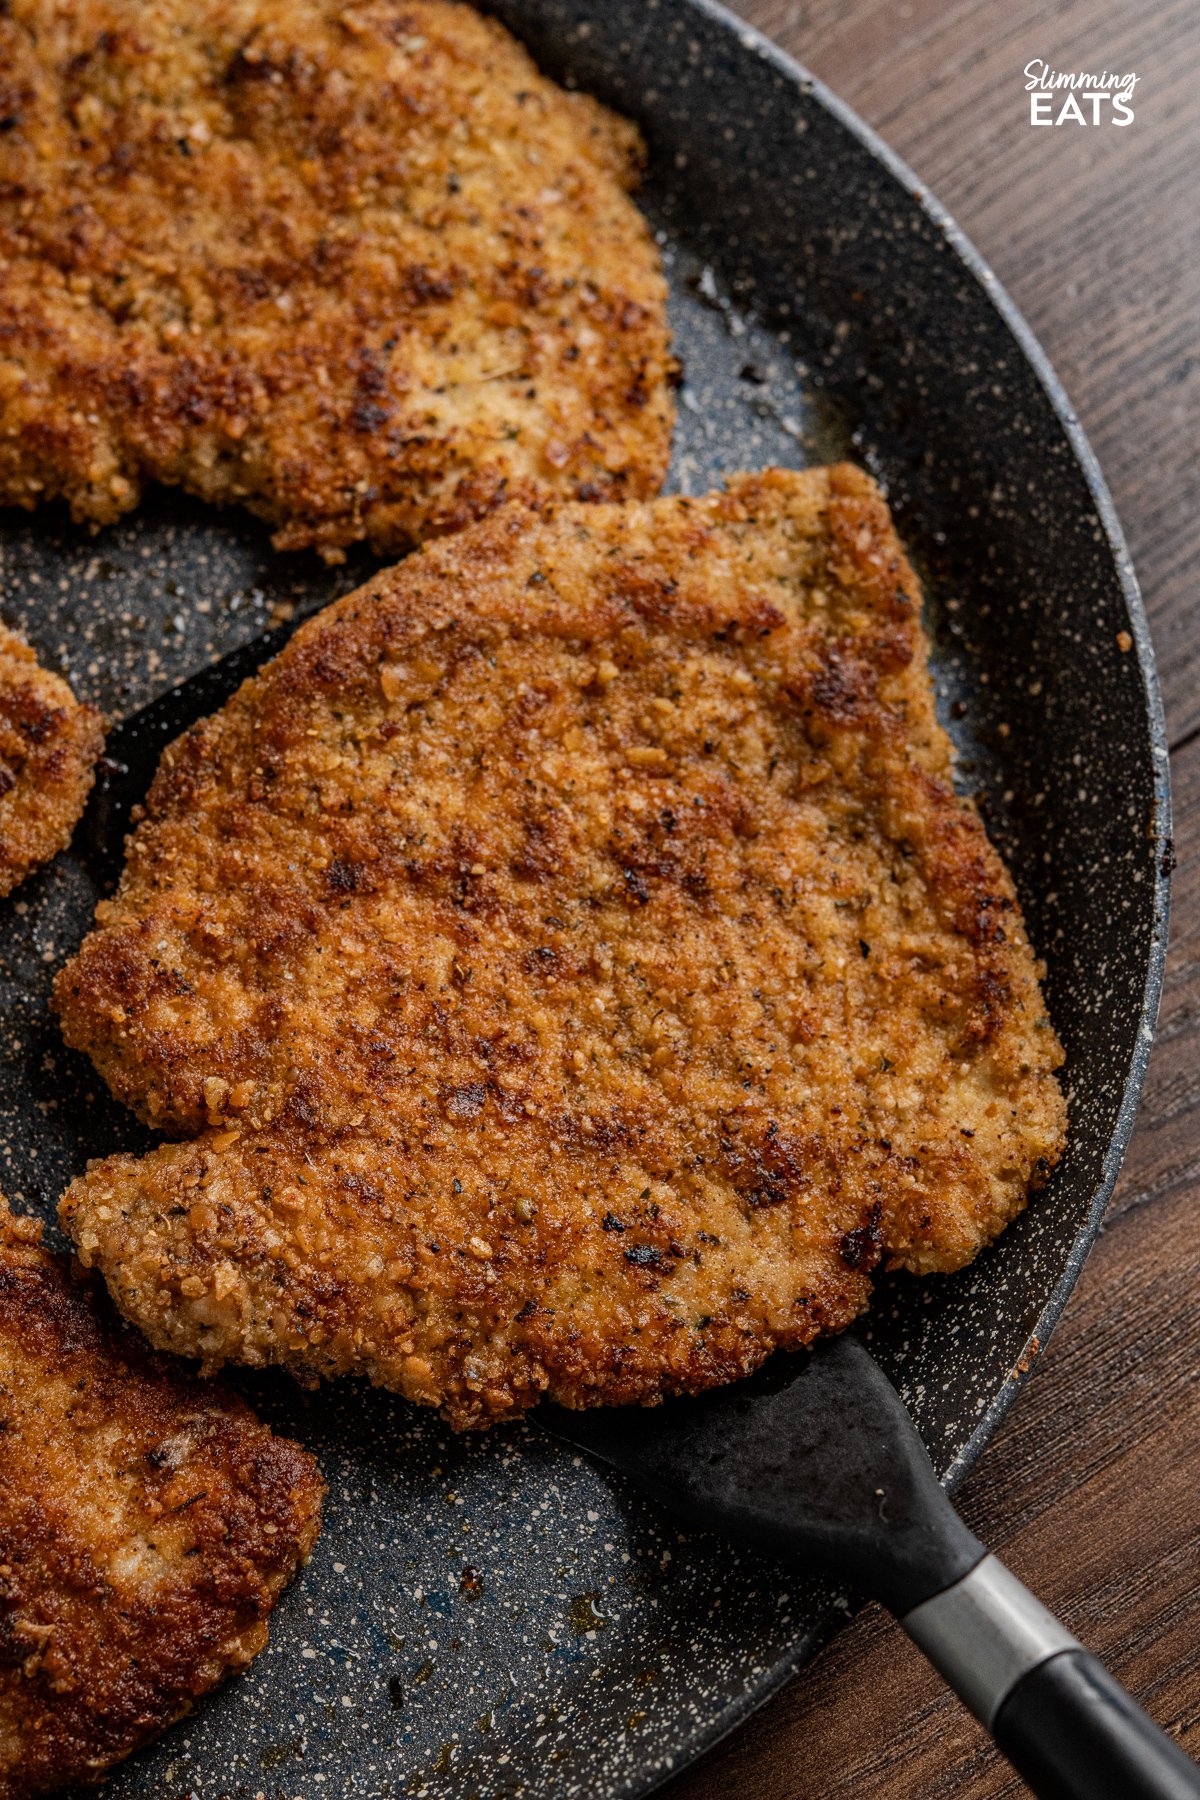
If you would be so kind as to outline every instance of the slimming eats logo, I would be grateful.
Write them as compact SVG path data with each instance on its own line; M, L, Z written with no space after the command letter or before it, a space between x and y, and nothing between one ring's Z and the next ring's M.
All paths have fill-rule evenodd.
M1053 70L1041 58L1034 58L1024 67L1025 87L1030 96L1030 124L1036 126L1059 126L1070 124L1098 126L1107 123L1120 127L1128 126L1134 119L1132 96L1139 77L1135 74L1067 72Z

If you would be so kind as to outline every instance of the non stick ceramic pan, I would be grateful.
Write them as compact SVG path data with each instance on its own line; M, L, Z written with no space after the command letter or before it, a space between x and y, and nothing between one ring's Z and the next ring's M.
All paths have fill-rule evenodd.
M671 487L699 492L732 469L851 456L879 476L927 588L939 694L964 789L977 793L1015 874L1048 975L1049 1006L1068 1053L1071 1145L1048 1190L977 1264L955 1278L881 1281L871 1329L874 1347L901 1387L937 1466L952 1483L979 1454L1062 1308L1097 1227L1125 1146L1150 1043L1163 961L1168 818L1166 751L1145 623L1128 558L1094 459L1044 358L990 273L914 177L815 81L714 6L687 0L504 0L495 9L553 76L592 91L641 122L652 153L644 203L658 230L671 279L674 328L685 369ZM350 1383L307 1397L282 1378L244 1383L264 1414L318 1451L331 1486L327 1526L311 1566L275 1615L270 1648L251 1670L111 1780L113 1798L354 1797L641 1796L710 1745L803 1664L853 1602L706 1538L683 1538L647 1503L528 1424L455 1439L430 1415ZM335 571L271 552L264 532L244 519L161 494L119 527L91 537L52 512L0 521L0 611L115 719L262 629L362 579L366 562ZM51 973L85 933L98 892L85 858L67 853L0 910L0 1186L50 1218L61 1189L91 1155L143 1141L82 1060L65 1050L46 1011Z

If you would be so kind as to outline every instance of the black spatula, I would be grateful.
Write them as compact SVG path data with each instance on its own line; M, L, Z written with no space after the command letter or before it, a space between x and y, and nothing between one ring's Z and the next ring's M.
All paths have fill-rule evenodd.
M885 1604L989 1731L1041 1800L1200 1800L1200 1771L1112 1678L966 1528L945 1496L899 1396L862 1344L848 1336L819 1346L811 1356L778 1359L759 1377L700 1399L675 1401L654 1409L601 1409L580 1414L542 1406L536 1416L547 1429L632 1479L689 1525L723 1533L759 1552L829 1574ZM144 797L166 743L197 719L221 705L291 634L281 626L201 672L127 719L109 736L108 757L74 844L103 888L119 875L131 809Z
M676 1400L652 1409L599 1409L579 1413L543 1405L535 1416L551 1432L633 1480L687 1525L724 1534L755 1551L825 1573L884 1603L988 1731L1040 1800L1197 1800L1200 1769L1159 1729L1104 1668L969 1531L942 1490L902 1400L866 1348L850 1335L820 1344L810 1356L776 1358L760 1376L698 1399Z

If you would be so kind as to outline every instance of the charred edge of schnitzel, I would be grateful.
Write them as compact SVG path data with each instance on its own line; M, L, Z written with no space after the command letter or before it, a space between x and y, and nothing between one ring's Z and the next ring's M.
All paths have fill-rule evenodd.
M145 1119L196 1141L97 1163L65 1196L62 1218L123 1309L157 1344L206 1359L285 1364L303 1377L359 1370L472 1426L551 1396L568 1404L640 1400L713 1386L856 1316L879 1262L923 1272L960 1268L1018 1212L1062 1150L1061 1059L1011 881L973 808L954 793L949 742L936 720L915 580L874 483L854 468L742 476L722 494L623 507L513 508L379 577L305 626L272 664L165 754L117 892L55 990L65 1035Z
M0 12L0 447L0 502L28 507L62 496L77 519L106 525L136 505L149 481L179 485L211 502L241 504L272 524L278 549L316 548L333 560L359 539L392 553L480 517L515 495L614 500L657 492L669 462L674 377L663 279L654 238L629 196L643 157L637 130L590 99L556 88L498 23L448 0L153 0L132 12L116 0L12 0Z
M66 682L40 666L32 649L19 636L0 625L0 898L8 893L30 872L66 846L87 802L104 739L103 721L94 707L78 702Z
M0 1482L0 1800L13 1800L99 1780L114 1763L159 1734L229 1673L248 1664L266 1642L268 1617L278 1596L310 1553L319 1530L323 1485L313 1458L296 1444L272 1435L241 1401L150 1354L130 1330L114 1321L94 1282L73 1277L67 1261L40 1248L41 1224L12 1214L0 1196L0 1417L3 1423L3 1478Z

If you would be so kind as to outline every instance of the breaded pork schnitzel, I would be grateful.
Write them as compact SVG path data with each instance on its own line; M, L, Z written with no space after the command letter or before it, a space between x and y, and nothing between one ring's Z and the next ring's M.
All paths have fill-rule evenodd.
M740 477L723 493L620 507L510 508L383 575L305 625L273 663L168 750L129 848L123 883L55 989L64 1031L144 1120L191 1141L97 1162L67 1193L62 1213L85 1261L101 1269L120 1308L159 1345L206 1359L286 1364L303 1376L357 1369L472 1426L552 1395L567 1404L637 1401L722 1382L857 1315L878 1261L922 1271L959 1268L1022 1207L1063 1144L1060 1056L1010 880L972 807L954 795L948 741L935 719L916 585L874 483L852 467Z
M66 846L88 798L104 739L103 723L97 710L78 701L65 681L40 666L32 649L18 636L0 624L0 897L8 893L32 870Z
M245 1666L266 1643L268 1614L318 1536L323 1485L313 1459L297 1445L272 1435L240 1400L149 1355L134 1335L98 1308L91 1284L73 1279L66 1259L42 1250L38 1223L12 1215L0 1197L0 1800L13 1800L91 1781L186 1712L230 1671Z
M315 546L332 555L359 538L391 551L485 513L508 493L541 489L565 498L614 499L655 493L666 470L672 414L664 284L651 235L628 195L642 155L637 131L586 97L556 88L499 25L450 0L90 0L12 0L0 9L0 503L28 506L60 495L79 519L106 524L136 504L147 481L176 483L211 501L242 503L275 526L279 548Z

